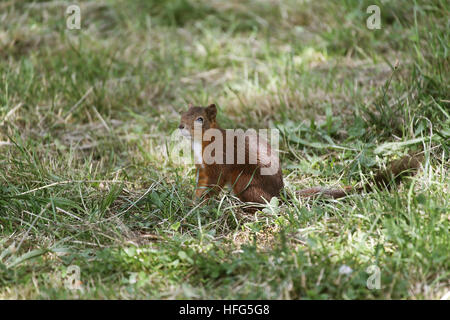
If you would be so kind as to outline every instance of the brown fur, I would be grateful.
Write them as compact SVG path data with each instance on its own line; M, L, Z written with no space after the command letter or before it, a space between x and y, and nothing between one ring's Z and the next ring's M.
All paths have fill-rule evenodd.
M415 174L420 167L423 158L423 154L411 153L398 160L392 162L388 165L387 169L378 171L373 178L374 187L370 182L359 188L355 188L351 186L345 186L341 189L332 189L321 187L316 187L304 189L297 192L297 195L301 197L314 197L335 198L333 199L341 198L353 193L358 193L364 191L372 191L375 187L381 189L385 188L389 190L393 184L398 183L402 177Z
M211 105L208 107L190 107L189 110L182 114L180 128L190 131L191 138L194 134L193 127L195 122L199 117L203 117L203 123L202 130L204 133L207 129L214 128L220 130L225 138L223 140L223 146L224 154L220 155L223 160L223 164L196 164L198 171L198 180L195 194L196 198L205 197L209 197L220 190L227 184L231 186L235 195L244 202L249 202L264 203L273 197L278 196L283 187L283 183L280 164L277 172L273 175L261 175L261 168L267 165L268 161L279 161L278 157L273 155L269 144L265 141L252 136L245 139L245 164L226 164L226 155L225 153L227 141L227 132L219 127L216 121L216 105ZM270 159L262 159L258 151L261 143L267 144L267 153ZM249 156L251 152L256 152L257 156L257 164L249 164ZM234 159L237 159L237 139L235 136L232 148L234 151ZM202 154L205 149L214 139L210 141L203 141L202 146Z
M264 203L279 195L284 186L279 158L271 152L270 146L265 140L247 137L245 141L245 164L225 164L226 137L223 142L223 152L220 156L224 164L206 164L204 160L202 164L196 164L198 171L198 179L195 198L207 198L221 190L227 184L231 185L235 195L244 202ZM182 113L179 129L189 134L193 138L195 121L202 117L202 130L203 134L207 129L214 128L220 130L225 138L226 131L220 128L216 121L217 107L213 104L207 107L197 107L191 106L186 112ZM419 168L421 159L416 155L409 155L390 164L387 170L379 171L374 178L375 185L379 188L389 188L391 180L397 182L400 177L406 174L413 173ZM335 198L340 198L352 193L365 190L370 191L373 187L368 184L361 188L355 188L348 186L338 189L332 189L320 187L309 188L296 192L301 197L314 197L321 196ZM273 175L261 175L261 168L267 165L268 161L276 161L279 170ZM261 144L267 145L267 157L263 159L259 153ZM257 164L249 164L249 153L257 154ZM234 159L237 159L237 140L235 136L232 149L234 153ZM203 159L203 151L214 139L210 141L203 141L201 150Z

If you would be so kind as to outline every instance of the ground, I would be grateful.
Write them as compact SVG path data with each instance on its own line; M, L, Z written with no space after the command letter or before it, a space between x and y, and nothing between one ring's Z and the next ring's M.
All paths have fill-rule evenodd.
M449 290L449 139L450 135L449 56L449 1L254 1L250 0L78 1L81 11L81 29L68 29L67 1L8 1L0 2L0 299L20 298L49 299L83 298L90 299L206 298L223 299L441 299ZM245 214L238 200L226 192L199 207L191 202L195 184L195 166L175 163L167 156L168 142L189 102L198 105L217 104L222 128L277 128L280 132L280 153L286 189L281 198L255 214ZM369 181L377 169L411 151L423 152L424 160L417 176L405 179L391 191L378 190L337 200L295 199L295 190L318 185L359 185ZM368 29L368 5L380 6L380 29Z

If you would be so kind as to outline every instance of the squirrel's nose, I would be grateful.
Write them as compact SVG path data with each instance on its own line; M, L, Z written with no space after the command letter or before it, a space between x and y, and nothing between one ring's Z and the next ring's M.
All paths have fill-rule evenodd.
M181 130L184 129L184 125L180 124L178 128Z

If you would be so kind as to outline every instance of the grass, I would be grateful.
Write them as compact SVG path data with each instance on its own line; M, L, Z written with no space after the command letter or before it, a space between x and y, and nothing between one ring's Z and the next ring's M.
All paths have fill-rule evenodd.
M191 0L149 1L81 1L81 30L66 29L66 1L11 1L0 3L0 298L39 299L164 299L175 298L204 299L439 299L449 291L449 147L450 127L448 1L381 1L195 1ZM219 107L219 122L226 128L278 128L281 133L281 157L286 190L281 200L252 216L244 213L239 202L227 192L202 206L191 204L195 181L194 167L172 163L164 154L165 144L179 123L179 113L190 103L202 105L215 102ZM334 201L295 199L293 191L316 185L358 185L369 180L376 169L412 150L422 150L426 158L419 173L390 192L381 190ZM381 30L368 30L366 7L377 3L381 10ZM79 266L81 290L71 290L66 286L72 266ZM380 289L367 288L371 264L380 270Z

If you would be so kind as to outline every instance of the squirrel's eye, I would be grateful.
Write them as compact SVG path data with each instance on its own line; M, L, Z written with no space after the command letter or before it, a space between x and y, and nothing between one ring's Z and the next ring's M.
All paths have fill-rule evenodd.
M196 121L202 123L203 122L203 118L201 117L200 117L196 119Z

